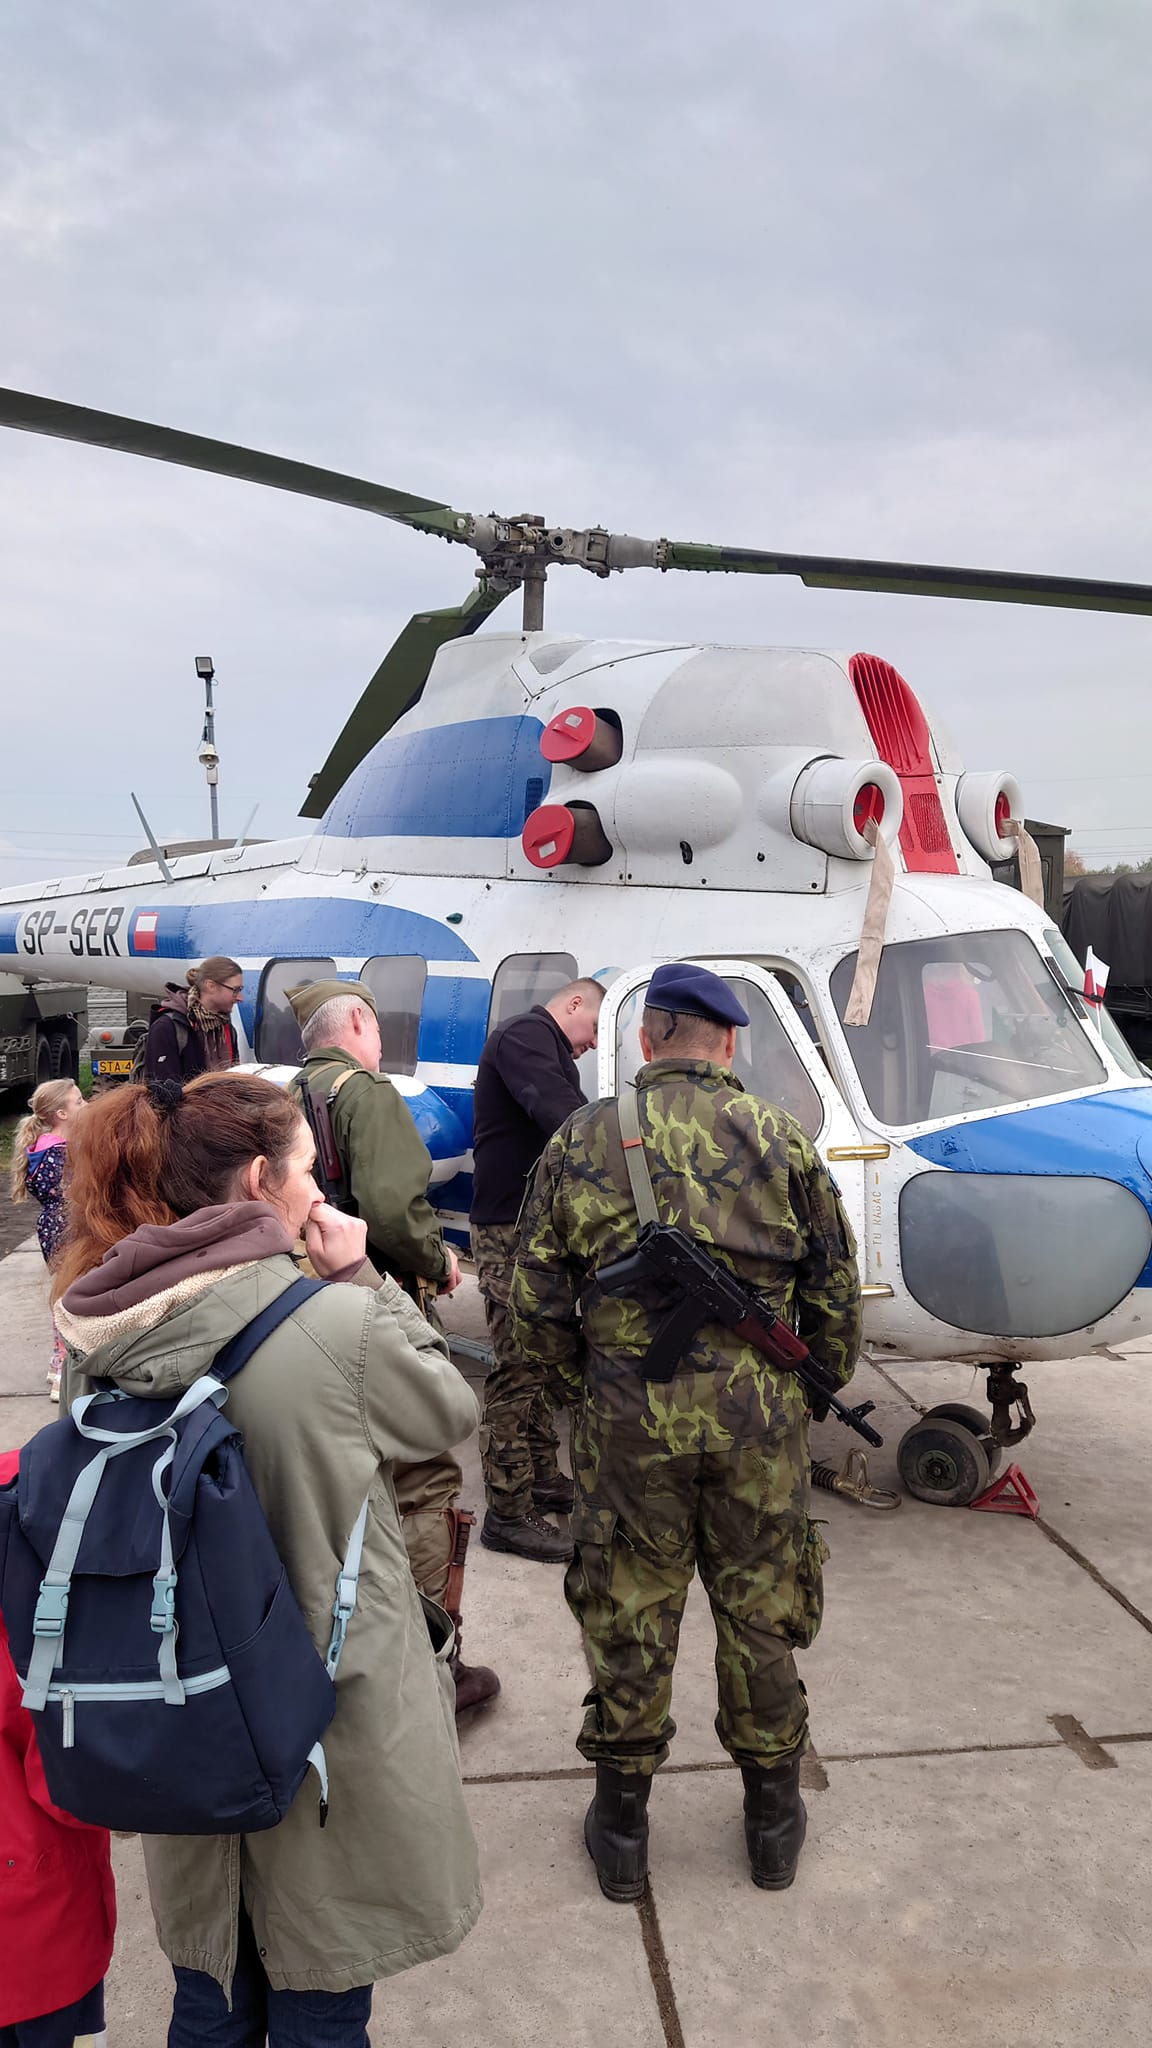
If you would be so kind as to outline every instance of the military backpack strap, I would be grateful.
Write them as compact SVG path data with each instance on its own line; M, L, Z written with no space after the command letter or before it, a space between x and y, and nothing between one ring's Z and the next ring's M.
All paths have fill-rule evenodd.
M331 1107L341 1090L350 1079L354 1077L357 1072L363 1072L368 1070L359 1067L344 1069L338 1076L327 1096L328 1107Z
M640 1126L638 1095L634 1086L628 1085L618 1099L617 1109L624 1159L633 1199L641 1227L659 1222L659 1218Z

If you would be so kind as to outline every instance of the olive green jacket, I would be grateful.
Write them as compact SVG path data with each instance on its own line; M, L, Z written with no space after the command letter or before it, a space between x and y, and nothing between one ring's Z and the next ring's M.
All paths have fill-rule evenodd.
M441 1640L435 1650L410 1568L393 1489L392 1462L427 1459L468 1437L477 1424L476 1401L440 1339L392 1280L378 1289L330 1284L272 1334L229 1386L226 1412L242 1430L246 1462L288 1577L320 1655L328 1650L336 1579L360 1505L371 1497L356 1609L338 1670L336 1714L324 1738L330 1785L330 1816L321 1830L312 1772L280 1825L252 1836L146 1837L143 1848L160 1945L173 1965L206 1972L227 1989L235 1966L238 1904L242 1896L268 1979L278 1989L339 1991L362 1986L455 1949L475 1922L481 1906L477 1853L463 1798L450 1671L451 1631L441 1610L431 1609ZM107 1376L129 1392L159 1399L173 1398L208 1370L217 1351L298 1276L291 1257L279 1253L220 1273L196 1274L133 1309L85 1319L57 1310L70 1357L67 1398L85 1389L84 1373Z
M319 1048L312 1052L288 1090L299 1101L304 1081L323 1096L329 1094L343 1074L355 1076L341 1084L330 1113L336 1146L346 1171L356 1214L368 1225L368 1253L378 1267L400 1276L416 1276L436 1287L448 1277L449 1258L434 1210L426 1199L432 1164L406 1103L387 1075L364 1070L350 1053L338 1048Z
M804 1411L798 1384L720 1324L703 1325L670 1383L642 1381L636 1369L668 1305L647 1281L626 1295L607 1294L596 1285L596 1270L635 1251L638 1228L613 1101L592 1104L575 1112L545 1148L523 1211L509 1303L514 1346L561 1398L609 1423L642 1417L645 1440L675 1449L731 1447L784 1408ZM660 1219L702 1239L733 1272L765 1293L780 1316L794 1323L816 1357L842 1382L853 1372L861 1336L861 1298L853 1237L833 1182L801 1127L783 1110L746 1092L735 1074L703 1060L667 1059L644 1066L637 1077L640 1123Z

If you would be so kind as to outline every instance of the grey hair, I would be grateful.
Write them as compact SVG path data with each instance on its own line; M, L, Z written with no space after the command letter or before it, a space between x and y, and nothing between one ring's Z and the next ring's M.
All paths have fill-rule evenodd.
M309 1053L315 1048L337 1043L348 1031L354 1010L368 1008L361 997L354 995L342 995L330 999L321 1005L300 1029L305 1051Z

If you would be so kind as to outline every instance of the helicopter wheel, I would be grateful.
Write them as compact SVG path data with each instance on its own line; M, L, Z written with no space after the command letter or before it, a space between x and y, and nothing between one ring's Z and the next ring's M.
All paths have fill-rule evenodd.
M916 1423L905 1434L898 1447L897 1460L900 1476L910 1495L931 1504L950 1507L966 1507L987 1488L990 1478L990 1462L981 1440L963 1423L936 1415Z
M990 1477L995 1477L1002 1461L1003 1447L990 1436L990 1417L973 1407L960 1403L945 1403L932 1408L927 1413L925 1420L946 1420L958 1423L980 1440L988 1460Z

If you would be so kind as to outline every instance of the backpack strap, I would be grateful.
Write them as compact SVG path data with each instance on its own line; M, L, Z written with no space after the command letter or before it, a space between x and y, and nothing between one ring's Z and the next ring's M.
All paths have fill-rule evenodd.
M210 1370L212 1378L219 1384L224 1384L237 1374L272 1333L306 1301L325 1287L328 1283L302 1274L217 1353Z
M618 1100L617 1112L625 1163L633 1199L641 1227L657 1223L659 1218L640 1125L638 1096L634 1086L627 1086Z

